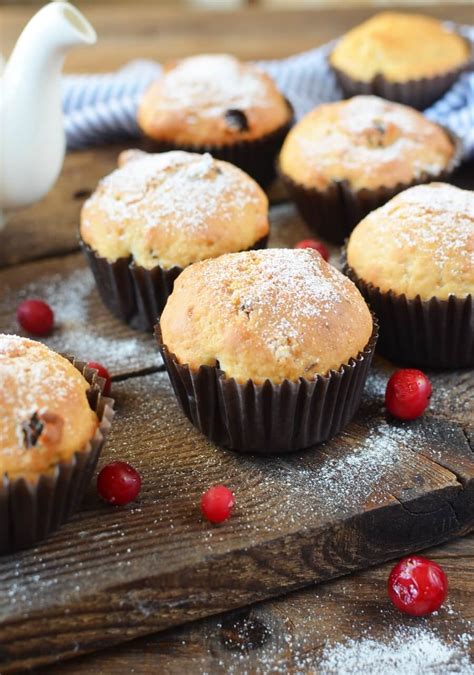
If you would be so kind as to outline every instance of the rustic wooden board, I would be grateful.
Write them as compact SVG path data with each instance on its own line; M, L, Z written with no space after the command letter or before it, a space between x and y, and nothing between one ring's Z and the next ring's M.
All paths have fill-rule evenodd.
M280 673L322 673L320 666L326 649L370 638L387 647L390 654L391 636L402 633L408 637L419 636L421 630L448 646L459 644L459 636L463 636L463 642L433 671L438 675L450 672L468 675L472 672L466 662L470 655L474 661L474 637L471 629L474 623L474 534L423 553L441 564L449 579L449 598L447 604L435 615L422 620L401 614L388 603L386 583L392 564L387 564L286 595L286 596L148 636L55 666L48 666L47 672L56 675L88 674L139 675L181 675L185 673L210 673L217 675L228 675ZM412 675L403 666L403 655L398 653L401 663L398 669L400 675ZM372 675L373 670L363 670L364 662L351 672ZM398 665L395 657L391 665L393 671ZM406 646L405 654L415 647L412 642L411 647ZM432 669L422 671L433 675Z
M309 9L296 12L289 10L268 10L255 8L233 12L188 12L159 7L159 3L134 2L132 10L126 1L117 2L112 9L110 4L95 0L81 4L81 9L97 30L100 40L96 46L85 49L74 49L67 57L66 68L72 71L89 72L102 72L115 69L134 58L149 58L158 60L180 58L187 55L206 52L230 52L246 59L281 58L319 45L342 34L374 13L374 7L348 7L341 3L337 6L316 11ZM8 53L15 41L21 28L32 14L32 7L2 7L2 52ZM443 19L472 23L472 7L468 4L433 4L423 4L422 12ZM404 11L420 12L420 7L408 7L403 3Z
M381 408L380 385L381 371L374 373L362 411L347 431L322 449L269 461L244 457L217 449L203 440L179 412L163 372L130 379L115 385L119 415L102 461L120 457L132 461L143 474L144 487L139 504L115 510L100 503L92 489L82 512L48 541L33 550L0 561L0 661L4 673L14 666L30 666L87 651L290 590L305 584L330 578L465 533L473 524L474 458L461 428L433 415L410 427L410 433L386 424ZM199 495L209 484L224 480L236 490L238 506L232 519L218 529L201 522L198 509ZM377 450L383 471L370 459L371 447L381 442L392 458L388 464ZM376 473L374 482L366 476L371 471Z
M377 435L384 426L381 392L391 367L378 360L361 414L342 437L320 451L268 464L213 449L180 417L163 373L154 372L160 365L152 341L121 326L104 311L85 274L75 287L69 277L82 265L80 256L70 255L1 271L0 330L14 330L16 294L30 284L29 292L57 282L70 298L76 286L84 308L69 315L57 308L61 329L52 342L57 349L77 351L94 345L96 359L109 347L106 359L117 379L119 417L104 458L128 457L143 469L146 485L139 506L114 511L98 503L92 488L83 512L51 540L32 551L0 561L0 665L2 671L73 656L187 620L270 595L365 564L393 556L446 539L472 526L472 455L466 439L472 438L473 381L471 372L437 375L430 415L404 443L403 461L373 462L366 469L383 468L369 489L363 462L357 463L358 447L369 453L371 423ZM320 649L325 634L337 640L357 633L358 626L372 621L380 635L386 628L385 567L296 593L220 619L209 619L79 661L78 672L231 672L240 672L247 665L241 654L258 646L259 630L242 639L239 628L247 616L262 622L268 652L254 649L248 661L249 673L266 664L294 669L294 650L286 634L301 638L303 651ZM206 50L229 50L248 58L277 57L303 50L338 35L373 11L368 9L290 13L262 12L238 15L179 15L174 12L157 13L138 4L113 10L96 3L85 11L101 34L101 43L92 50L76 50L66 64L72 71L111 70L137 55L160 59ZM80 203L99 177L113 168L118 146L69 155L60 183L42 204L17 214L0 238L0 266L76 250L76 230ZM473 540L472 536L433 553L449 573L451 593L467 619L474 618ZM214 480L231 480L239 498L235 517L221 529L201 524L196 506L200 490ZM273 210L274 244L292 244L308 232L286 205ZM1 8L2 49L8 48L31 9ZM470 21L467 5L422 8L435 15ZM461 633L465 624L447 611L441 615L446 638ZM465 187L473 187L472 167L460 179ZM75 665L60 664L55 672L75 672ZM349 457L358 480L346 474ZM144 584L140 576L144 569L151 582ZM284 25L285 40L274 39ZM296 533L302 522L306 525L301 537ZM338 488L337 504L330 502ZM325 511L319 503L327 496Z
M144 485L139 504L117 510L100 503L92 486L83 510L62 530L35 549L0 560L0 665L2 671L47 663L266 598L312 583L344 574L466 533L474 524L474 457L468 442L465 406L472 412L472 378L469 372L457 373L465 393L451 401L442 376L434 377L436 395L430 416L406 426L387 421L383 411L383 388L390 368L380 360L368 383L367 393L359 414L345 432L322 448L272 460L246 457L217 448L205 440L180 413L164 372L126 378L114 385L118 414L102 461L119 458L131 461L142 473ZM82 259L77 255L36 262L0 271L1 288L9 287L0 309L0 330L11 330L17 291L52 274L64 282L56 287L61 294L76 266L81 270ZM87 295L87 320L112 346L117 337L145 341L146 356L115 360L110 349L110 362L121 378L157 364L157 352L150 338L142 338L116 323L100 305L94 289ZM207 485L224 481L235 489L238 505L232 519L218 528L201 522L198 498ZM80 324L59 328L56 348L85 328Z

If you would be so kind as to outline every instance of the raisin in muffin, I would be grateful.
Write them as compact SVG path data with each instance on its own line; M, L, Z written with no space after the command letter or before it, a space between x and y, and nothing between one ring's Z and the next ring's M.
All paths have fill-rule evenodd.
M169 374L184 411L201 430L218 443L243 450L282 451L301 448L326 439L338 432L351 417L357 407L373 349L374 329L371 315L357 288L312 249L271 249L227 255L190 266L178 279L162 315L158 335Z
M160 149L184 149L197 152L210 151L214 156L233 162L255 177L260 182L268 182L273 174L273 160L293 117L290 107L269 76L251 64L242 63L232 56L215 54L190 57L166 66L163 73L145 92L138 109L138 122L145 135Z
M474 293L474 193L441 183L414 187L401 193L384 206L370 213L353 231L347 247L347 271L378 315L381 323L381 349L396 360L435 367L460 367L474 364L474 316L472 310L472 297Z
M151 329L162 309L176 277L182 269L194 262L226 253L262 246L269 231L267 197L255 181L232 164L213 159L209 154L203 155L178 151L157 154L129 151L120 156L120 168L102 180L94 193L85 203L82 210L80 233L104 303L120 318L142 329Z
M330 55L330 62L347 96L372 93L422 109L431 104L449 88L457 77L468 65L471 58L471 46L467 40L432 17L422 15L393 12L382 12L372 17L346 34L338 43Z
M321 105L306 115L291 131L285 141L279 159L280 171L305 220L326 238L340 244L357 222L371 210L382 204L405 187L448 175L458 161L458 149L453 139L440 127L412 108L371 96L358 96L349 100Z
M93 377L88 380L71 362L40 343L14 335L0 335L0 470L4 480L1 487L0 510L2 525L0 529L0 550L4 552L29 545L46 535L68 516L81 498L93 472L111 414L111 407L106 414L96 387L94 407L89 401Z

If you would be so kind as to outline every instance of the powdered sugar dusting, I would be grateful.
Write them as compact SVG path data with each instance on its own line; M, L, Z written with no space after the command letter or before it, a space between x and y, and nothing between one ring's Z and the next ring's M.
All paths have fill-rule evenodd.
M190 251L180 251L180 256L192 256L184 263L175 259L173 264L185 265L208 256L200 254L208 239L210 245L216 236L214 222L220 222L224 234L228 231L236 233L237 240L246 209L251 209L256 223L266 220L267 201L256 183L232 165L216 160L209 155L175 151L161 154L137 153L122 166L100 181L97 190L85 204L82 214L83 233L88 231L87 242L100 252L101 239L95 236L95 224L98 212L117 225L114 235L120 242L120 255L132 254L139 263L148 267L160 264L171 267L171 259L176 256L175 246L177 233ZM195 259L191 254L197 245Z
M270 105L262 80L262 74L253 66L241 63L231 55L200 55L184 59L163 76L163 96L159 103L166 109L180 109L197 107L202 115L213 117L223 115L227 109L246 109L254 106L265 107Z
M469 190L463 190L451 185L444 183L432 183L428 185L417 186L403 192L403 196L398 197L398 201L402 202L408 206L412 204L415 209L421 207L430 211L442 213L446 217L454 217L458 219L465 219L472 221L470 226L474 228L474 193Z
M380 244L405 250L409 247L416 248L419 255L429 255L433 263L443 270L449 262L453 262L458 270L474 270L474 192L460 189L450 185L441 183L432 183L428 185L415 186L403 192L386 204L367 216L367 221L376 223Z
M394 631L389 640L384 641L368 637L358 640L350 639L341 644L326 647L318 666L319 672L324 674L353 675L357 672L362 672L366 675L424 675L428 673L461 673L465 675L474 673L474 666L469 659L468 648L472 638L467 634L460 635L453 643L448 644L430 629L413 626L400 628Z
M131 364L138 363L140 368L153 365L160 361L152 338L144 335L138 335L131 337L119 337L116 333L127 332L117 323L110 331L111 335L107 336L102 328L96 327L94 318L91 314L91 295L96 294L94 278L87 268L79 268L65 276L59 273L45 276L18 289L4 289L4 298L2 303L6 308L27 298L38 297L50 304L55 314L55 327L52 335L41 340L55 351L72 354L76 358L103 362L111 371L128 369ZM9 329L13 332L19 330L13 316Z
M249 470L257 464L262 464L263 475L262 479L264 488L268 495L279 493L279 509L286 519L291 518L297 526L301 524L307 504L308 493L336 516L340 510L347 511L348 508L384 497L395 485L394 480L399 466L413 455L414 448L423 446L426 441L422 430L395 426L388 423L382 418L378 418L376 426L368 431L366 435L356 441L350 440L350 449L347 448L348 436L346 431L341 434L339 443L345 449L339 452L333 441L326 455L324 444L317 451L318 455L317 460L309 464L304 456L287 459L279 457L272 460L272 466L265 470L263 461L254 458L249 464ZM272 532L275 528L275 522L273 517L268 525ZM297 504L305 504L304 509L300 512Z
M314 118L314 124L305 126L306 132L295 136L301 153L318 173L330 174L334 180L348 179L356 186L366 173L372 181L387 185L399 182L409 182L426 174L436 176L445 168L453 155L453 146L443 131L419 113L407 107L372 96L357 96L346 102L326 105L308 116Z
M206 266L206 277L209 288L214 288L219 301L233 309L237 298L244 312L251 313L253 319L265 313L265 321L258 325L263 332L263 339L269 344L275 341L275 349L281 348L280 339L298 341L302 339L301 331L302 321L328 316L338 304L344 301L352 286L344 276L333 267L324 263L319 255L310 249L293 250L289 249L270 249L266 250L226 256L225 263ZM219 289L233 287L234 293L222 294ZM362 314L366 308L362 302L354 307ZM249 283L250 273L253 279Z
M143 154L113 172L100 182L98 194L91 197L86 204L99 201L99 205L110 218L127 221L139 218L141 228L164 227L182 228L192 232L205 230L207 220L218 213L221 220L231 222L236 206L241 209L248 203L258 204L259 194L253 183L233 167L215 160L210 154L201 155L177 151L158 154Z
M189 665L189 647L194 649L193 667L203 673L224 672L230 675L285 675L289 673L297 675L444 675L451 672L460 675L473 675L474 669L469 652L473 645L472 623L461 617L459 610L447 603L442 610L429 618L411 621L399 613L395 615L388 605L377 612L366 603L360 603L355 599L360 585L353 579L349 585L340 579L339 582L305 590L292 599L274 600L270 607L263 605L202 623L200 629L182 628L180 644L183 648L183 664ZM385 586L374 579L372 591L375 607L385 594ZM364 591L368 590L366 581L362 586ZM197 639L202 648L195 649ZM344 634L353 636L345 639ZM339 642L335 636L342 636Z

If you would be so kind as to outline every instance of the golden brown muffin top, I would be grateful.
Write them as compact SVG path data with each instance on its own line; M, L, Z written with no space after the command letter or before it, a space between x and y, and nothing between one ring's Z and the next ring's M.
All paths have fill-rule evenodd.
M268 379L277 384L286 378L295 382L299 378L314 379L317 374L326 374L331 369L338 369L366 347L372 332L372 318L367 306L355 285L312 249L269 249L227 255L190 266L178 277L160 320L163 342L179 361L196 370L202 365L219 366L227 377L244 384L249 378L259 385Z
M176 265L182 267L199 260L249 248L269 233L267 196L254 180L232 164L214 159L208 154L203 155L178 151L150 155L139 151L128 151L119 155L120 168L101 180L95 192L85 203L81 215L81 235L84 241L100 255L111 261L131 255L137 264L149 269L159 265L167 269Z
M360 81L368 82L380 74L391 82L404 82L415 79L428 78L444 74L465 64L470 58L470 49L466 40L447 28L439 21L429 16L391 12L382 12L372 17L347 33L337 44L330 57L331 64L354 79Z
M31 480L52 470L59 462L70 460L75 452L83 450L95 434L98 424L97 416L90 407L86 394L90 385L82 375L70 362L41 343L13 335L0 335L0 474L7 474L11 478L24 477Z
M232 56L223 54L213 54L189 57L165 67L163 74L147 89L140 103L138 113L138 123L146 135L158 141L169 142L179 145L227 145L243 140L254 140L278 129L289 121L291 113L288 105L271 78L253 65L240 62Z
M445 131L412 108L373 96L357 96L348 100L320 105L304 117L295 125L286 138L280 156L280 169L294 181L304 186L324 190L334 182L347 181L353 190L378 188L382 186L393 187L399 183L408 184L427 175L435 176L448 166L454 154L455 148Z
M432 183L427 185L413 187L399 194L382 207L372 212L359 223L351 235L348 246L348 263L362 279L386 292L390 290L398 294L404 294L410 299L419 295L423 301L434 297L445 299L453 295L461 298L474 293L474 192L441 183Z

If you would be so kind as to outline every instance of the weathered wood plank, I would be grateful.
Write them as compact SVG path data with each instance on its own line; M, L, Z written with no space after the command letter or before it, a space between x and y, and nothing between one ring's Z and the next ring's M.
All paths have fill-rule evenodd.
M6 227L0 231L0 267L50 255L58 255L78 249L78 233L80 209L84 200L94 189L99 179L115 168L118 153L127 146L108 146L97 149L70 153L67 157L61 174L55 186L45 198L31 207L14 212L10 212Z
M119 458L133 462L143 475L144 486L139 505L115 510L100 503L92 488L83 511L59 532L35 550L0 560L0 661L4 672L14 665L31 666L72 655L254 601L379 562L445 540L473 526L473 514L456 508L464 492L474 485L474 458L461 429L435 417L406 427L385 422L383 415L374 413L374 402L368 396L358 416L345 432L319 450L273 460L245 457L216 448L203 439L180 413L164 372L115 384L119 414L102 461ZM235 489L238 505L231 520L217 529L201 522L198 506L200 494L208 485L224 481ZM442 443L451 457L462 456L461 471L470 481L461 486L456 477L456 459L452 459L454 474L428 458Z
M231 52L247 59L277 58L315 47L342 34L375 12L372 7L353 7L341 6L300 11L253 9L231 12L180 11L149 4L134 3L132 12L128 3L118 3L112 10L109 3L94 2L81 7L99 34L99 43L91 48L73 50L68 56L66 64L68 70L78 72L102 72L115 69L134 58L171 59L202 52ZM1 8L2 31L2 51L9 53L23 25L32 14L32 7L7 7ZM423 4L423 12L441 18L467 23L472 22L472 12L469 4ZM405 11L421 11L408 7Z
M4 588L3 620L0 635L5 661L29 666L84 651L267 597L441 541L472 527L474 462L462 428L473 418L472 373L435 375L435 394L430 415L415 425L394 425L384 419L383 392L391 366L379 358L370 378L362 411L348 431L320 450L271 461L241 457L209 445L179 412L164 372L115 384L119 414L104 459L128 459L142 471L145 486L139 507L114 511L99 503L92 489L82 514L36 550L0 562L0 588ZM3 296L0 306L0 330L15 330L15 309L19 298L37 294L54 304L59 326L49 342L57 349L105 361L115 375L140 372L159 363L152 337L142 336L115 321L102 306L79 253L4 269L0 274ZM198 508L199 494L210 484L224 481L236 488L239 506L233 519L221 529L210 528L200 522ZM272 208L272 245L290 245L308 233L291 206L285 204Z
M351 521L349 535L341 525L325 548L338 572L347 570L365 547L396 556L390 530L401 537L405 523L410 523L411 537L428 536L426 522L435 521L439 537L451 536L451 526L463 532L472 518L472 457L466 443L473 418L472 373L437 374L430 414L403 443L416 455L405 473L403 463L385 462L379 482L388 478L394 482L368 494L361 476L343 479L330 462L359 443L368 454L377 441L366 432L372 421L378 431L384 427L383 388L391 366L379 359L369 382L361 419L352 425L345 442L318 452L317 472L306 452L296 464L292 461L276 462L271 473L265 465L242 465L246 476L233 472L233 455L215 450L218 466L183 419L173 434L162 434L179 414L157 385L165 387L163 374L119 383L119 425L105 457L129 457L147 476L142 503L135 508L109 512L91 493L85 509L67 528L37 550L0 563L0 579L5 611L17 616L0 635L0 658L28 665L104 646L103 619L106 615L107 642L126 640L180 618L203 615L198 608L200 601L212 613L228 606L227 595L235 605L259 596L262 582L270 593L281 579L281 590L302 582L311 566L321 564L312 538L305 549L305 559L293 577L291 548L281 530L315 491L314 477L326 467L325 497L333 496L332 483L350 506L346 492L355 485L364 507L365 528ZM414 622L392 612L384 599L387 566L329 583L219 619L211 619L89 657L71 665L61 664L55 672L243 672L262 672L317 667L325 641L364 636L364 629L384 638L394 625L414 626ZM132 13L127 6L111 11L98 3L85 10L103 38L95 50L76 50L67 61L71 70L92 71L113 69L138 54L160 59L209 49L231 51L245 58L279 57L333 38L364 17L369 10L254 14L236 19L233 15L178 16L135 5ZM61 182L43 203L17 214L0 238L0 265L75 250L79 206L91 183L114 167L116 148L69 155ZM214 551L220 553L210 572L200 567L190 600L179 599L183 591L180 573L195 560L187 561L167 589L170 576L156 580L170 562L192 551L194 540L188 534L199 522L196 500L207 479L224 480L228 475L235 480L239 506L229 530L209 529L199 523L198 550L211 560ZM435 619L437 631L452 642L474 618L473 537L433 552L449 574L452 604ZM106 315L93 289L84 295L85 314L97 331L91 336L122 341L121 355L107 353L107 363L118 376L156 364L153 341L139 338ZM15 293L39 278L57 274L58 289L75 270L83 270L79 256L70 256L60 265L47 261L0 272L2 292L6 281L12 290L0 313L0 330L14 330ZM273 239L274 245L290 245L308 233L286 205L272 211L282 217ZM0 8L2 50L8 49L31 10ZM119 569L136 567L141 546L150 566L151 592ZM443 5L422 10L463 22L472 20L467 6ZM89 332L80 321L70 330L63 324L56 337L56 347L78 346L78 331ZM262 556L229 553L240 546L245 532L264 545ZM159 528L164 544L176 542L175 558L155 547L148 528ZM112 568L112 595L101 595L94 584L94 572L106 579ZM22 614L41 591L37 602L49 612L49 619L33 612L23 625ZM270 555L272 539L265 530L273 527L284 543L282 556ZM391 513L388 533L381 527L372 543L378 509ZM472 164L458 178L464 187L474 187ZM133 405L139 405L141 381L148 401L133 418ZM213 577L231 554L221 586ZM54 613L49 601L70 604ZM274 39L284 25L285 39ZM122 538L130 536L131 546L125 547ZM341 548L332 557L333 541ZM262 526L249 521L262 516ZM167 610L160 616L164 596ZM382 463L371 462L369 472ZM285 521L276 521L281 510ZM107 348L96 339L95 347Z
M474 535L426 552L427 556L438 561L447 573L450 583L448 604L436 615L425 620L413 619L398 612L391 607L386 594L386 582L391 566L387 564L297 592L287 596L150 636L54 667L49 667L48 672L67 675L94 672L98 675L127 675L131 672L144 675L159 672L165 675L179 675L184 672L223 674L285 672L318 672L325 646L345 643L349 637L358 641L370 637L388 645L394 632L405 630L409 635L422 628L449 644L455 643L461 635L467 635L465 651L474 657L474 640L470 639L474 617ZM449 662L443 664L444 672L462 672L463 649L458 651Z
M81 359L106 363L113 375L122 375L162 365L161 358L157 352L152 337L132 330L115 319L103 306L95 287L94 279L88 269L81 253L74 253L66 257L55 258L7 268L0 271L0 332L21 333L16 320L16 308L21 300L30 297L40 298L50 303L55 313L56 326L51 337L44 339L45 343L61 353L70 353Z

